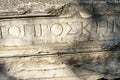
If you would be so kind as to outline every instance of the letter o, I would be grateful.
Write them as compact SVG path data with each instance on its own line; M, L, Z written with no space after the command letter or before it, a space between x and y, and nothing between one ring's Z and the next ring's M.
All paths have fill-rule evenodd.
M57 23L56 23L52 25L50 29L51 29L51 31L54 35L59 36L63 33L63 26L61 24Z
M19 36L21 31L19 27L13 26L11 27L9 27L8 30L9 35L14 36Z

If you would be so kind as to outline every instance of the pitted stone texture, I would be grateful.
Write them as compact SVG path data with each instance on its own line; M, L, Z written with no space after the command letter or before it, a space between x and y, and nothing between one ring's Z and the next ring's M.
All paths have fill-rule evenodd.
M99 79L103 77L109 79L117 78L120 77L120 73L119 69L120 67L119 60L120 54L116 52L112 53L104 52L95 52L93 53L82 53L72 54L54 55L49 55L25 57L18 57L4 58L0 58L0 69L2 70L0 74L1 76L1 80L3 77L3 80L24 80L40 80L38 79L47 80L52 80L56 79L58 80L62 79L79 80L95 80ZM11 78L13 79L10 79Z
M34 15L41 16L62 16L66 17L77 16L80 12L80 14L83 18L87 18L97 14L103 15L108 14L119 14L120 10L120 1L108 0L101 1L95 0L87 1L89 0L82 1L84 0L33 0L35 1L31 0L32 1L28 0L5 0L7 1L1 0L0 3L0 15L1 17L6 16L13 16L17 17L22 15L27 15L32 16L30 15L36 16Z

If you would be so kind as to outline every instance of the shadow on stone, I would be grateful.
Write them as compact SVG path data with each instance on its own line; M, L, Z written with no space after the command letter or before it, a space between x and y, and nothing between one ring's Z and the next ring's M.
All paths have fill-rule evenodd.
M0 80L21 80L21 79L16 78L10 75L7 70L6 71L5 65L0 63Z
M97 80L120 80L120 78L111 79L100 78L100 79Z
M117 69L120 67L117 65L116 65L117 67L116 68L112 67L108 67L112 65L112 61L114 60L118 61L116 60L120 60L115 58L118 58L116 57L112 55L113 56L107 56L104 58L104 56L102 57L95 57L97 58L93 57L87 56L81 59L78 57L79 58L71 56L73 57L69 59L68 58L67 64L76 75L78 75L79 78L78 72L80 72L79 69L76 68L82 68L82 69L97 73L98 74L109 75L109 74L113 76L119 76L120 73L117 73L116 70ZM110 54L115 52L113 51L117 51L120 50L120 38L116 38L112 40L111 39L112 43L108 42L108 43L101 45L103 46L102 50L104 51L105 49L106 54L110 55ZM112 24L110 20L113 20L113 17L112 19L107 16L106 18L105 15L94 15L94 11L92 14L93 15L91 19L92 21L93 19L93 23L102 21L103 22L108 22L108 24L111 24L113 26L113 22ZM117 23L114 24L115 25L117 26L117 30L120 30L120 25ZM99 79L97 80L109 80L109 79L103 78ZM120 80L120 78L114 78L112 79L110 80ZM78 43L74 43L76 44L72 44L74 45L70 47L77 46L78 46ZM100 70L101 66L103 67L103 70ZM93 8L96 8L94 7L96 6L92 5ZM118 63L120 62L115 62L115 64ZM108 53L107 51L112 51ZM84 6L83 4L82 6L84 7ZM115 20L117 20L116 17ZM108 5L110 4L105 4ZM85 5L85 7L86 6L88 5ZM102 27L104 26L99 26ZM80 45L83 46L85 45ZM113 35L112 37L114 37ZM103 58L105 59L101 59Z

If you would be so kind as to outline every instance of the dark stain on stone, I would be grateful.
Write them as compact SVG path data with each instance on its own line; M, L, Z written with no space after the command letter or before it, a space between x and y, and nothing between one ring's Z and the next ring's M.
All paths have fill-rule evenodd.
M0 64L0 73L3 72L4 69L4 65L2 64Z
M97 80L120 80L120 78L109 79L101 78Z
M76 68L80 68L81 66L81 64L80 64L78 59L76 59L72 58L68 60L67 63L69 66Z
M99 79L97 80L107 80L109 79L101 78Z

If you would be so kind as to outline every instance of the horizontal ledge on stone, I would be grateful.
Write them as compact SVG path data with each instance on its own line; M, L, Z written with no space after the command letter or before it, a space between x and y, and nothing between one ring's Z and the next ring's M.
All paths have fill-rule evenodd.
M10 15L7 16L5 16L3 15L4 16L0 15L0 19L5 19L18 18L26 18L39 17L54 17L54 15L48 14L31 14L27 15L14 15L8 16Z
M0 58L6 58L10 57L8 58L13 57L24 57L37 56L54 56L67 55L85 55L92 54L92 55L96 54L100 55L98 54L110 54L108 55L113 54L120 54L120 51L95 51L81 52L65 52L67 53L62 52L64 53L60 52L62 53L56 52L51 52L53 51L49 52L42 52L35 50L23 50L17 51L18 50L14 51L0 51Z
M1 15L0 13L0 19L6 19L19 18L29 18L42 17L48 17L53 18L51 17L64 18L70 18L72 16L69 15L65 16L67 15L58 16L50 14L32 14L18 15ZM120 13L94 13L96 14L92 15L93 16L120 16ZM75 16L77 16L76 14ZM80 18L81 18L81 17L80 16Z
M88 78L91 79L95 79L96 80L104 76L102 75L86 75L88 76L84 75L78 75L76 76L66 76L54 77L55 76L51 77L44 77L38 78L40 77L36 78L26 78L23 80L72 80L70 79L75 80L80 80L80 79L84 80L85 78L88 79Z

